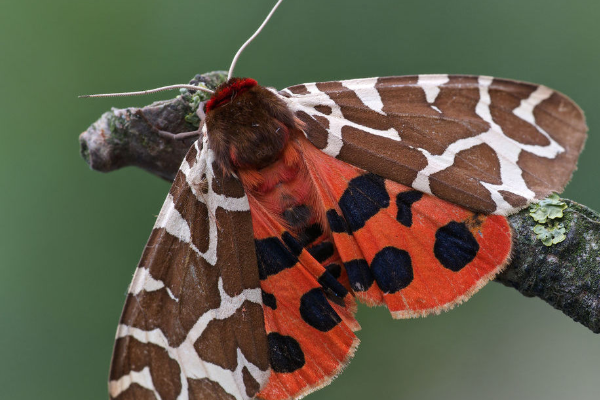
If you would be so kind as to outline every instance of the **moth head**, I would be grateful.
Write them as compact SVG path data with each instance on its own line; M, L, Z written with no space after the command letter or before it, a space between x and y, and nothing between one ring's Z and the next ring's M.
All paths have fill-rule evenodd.
M297 129L293 114L282 100L270 90L259 85L255 80L247 78L232 78L218 88L205 106L207 134L211 149L215 152L216 160L224 171L230 173L238 169L261 169L276 161L288 142L291 131Z

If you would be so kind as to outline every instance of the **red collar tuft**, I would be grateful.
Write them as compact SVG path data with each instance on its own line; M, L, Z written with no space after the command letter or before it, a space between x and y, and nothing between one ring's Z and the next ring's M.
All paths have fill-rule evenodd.
M253 87L258 85L256 80L249 78L232 78L223 85L221 85L206 104L205 109L206 113L218 107L226 104L238 95L248 90Z

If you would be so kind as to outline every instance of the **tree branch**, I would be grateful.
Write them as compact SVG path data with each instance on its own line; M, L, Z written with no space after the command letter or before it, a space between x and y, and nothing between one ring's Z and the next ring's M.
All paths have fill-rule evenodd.
M563 199L568 205L562 222L566 229L566 239L562 242L548 247L542 244L533 231L536 222L531 218L527 209L508 217L514 231L512 261L495 281L514 288L527 297L538 297L596 333L600 333L600 214L572 201ZM180 140L167 139L158 134L158 130L180 133L195 130L203 117L202 108L208 96L202 92L191 93L187 90L173 99L154 103L142 108L113 109L103 115L80 136L81 154L93 170L107 172L127 166L136 166L169 181L173 180L186 153L195 138ZM209 88L214 89L226 79L226 72L218 71L196 76L190 83L204 82Z
M532 230L537 223L530 217L528 208L508 218L514 230L513 249L511 264L495 280L516 289L525 296L538 297L596 333L600 333L600 214L586 207L568 199L561 199L569 206L564 212L563 224L567 230L565 240L552 246L544 246Z
M79 137L81 155L93 170L104 172L108 172L128 166L136 166L169 181L173 180L187 151L196 138L181 140L168 139L158 134L157 129L177 133L192 131L198 128L200 118L196 113L198 109L202 112L204 102L210 97L204 92L199 91L192 93L185 89L180 95L170 100L156 102L142 108L112 109L104 114ZM209 88L215 88L226 79L227 71L217 71L201 75L197 75L189 82L194 85L202 82Z

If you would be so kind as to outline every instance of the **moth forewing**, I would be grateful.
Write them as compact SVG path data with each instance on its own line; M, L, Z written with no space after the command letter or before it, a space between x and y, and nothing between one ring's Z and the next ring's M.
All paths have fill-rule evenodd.
M213 170L213 156L205 137L203 144L195 143L188 153L160 213L131 285L117 334L110 376L110 394L113 399L126 393L144 398L174 398L187 393L192 398L205 398L207 394L242 399L252 398L260 386L265 384L269 374L268 354L262 311L262 304L248 203L235 177L225 177Z
M307 136L314 145L329 155L387 178L479 212L509 215L524 207L532 201L563 190L575 169L577 160L585 141L587 128L583 112L572 100L562 94L540 85L483 76L443 75L418 75L411 76L373 78L297 85L283 90L290 107L306 125Z

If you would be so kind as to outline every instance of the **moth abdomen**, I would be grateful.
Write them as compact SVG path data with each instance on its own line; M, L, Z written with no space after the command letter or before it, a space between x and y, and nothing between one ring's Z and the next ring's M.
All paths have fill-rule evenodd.
M267 167L254 169L246 168L241 168L236 171L248 195L259 202L278 222L296 236L301 235L303 231L313 224L320 222L324 213L320 204L317 200L316 190L309 176L309 172L302 155L302 151L298 141L302 139L301 132L293 131L289 133L291 137L283 150L277 155L277 159Z

